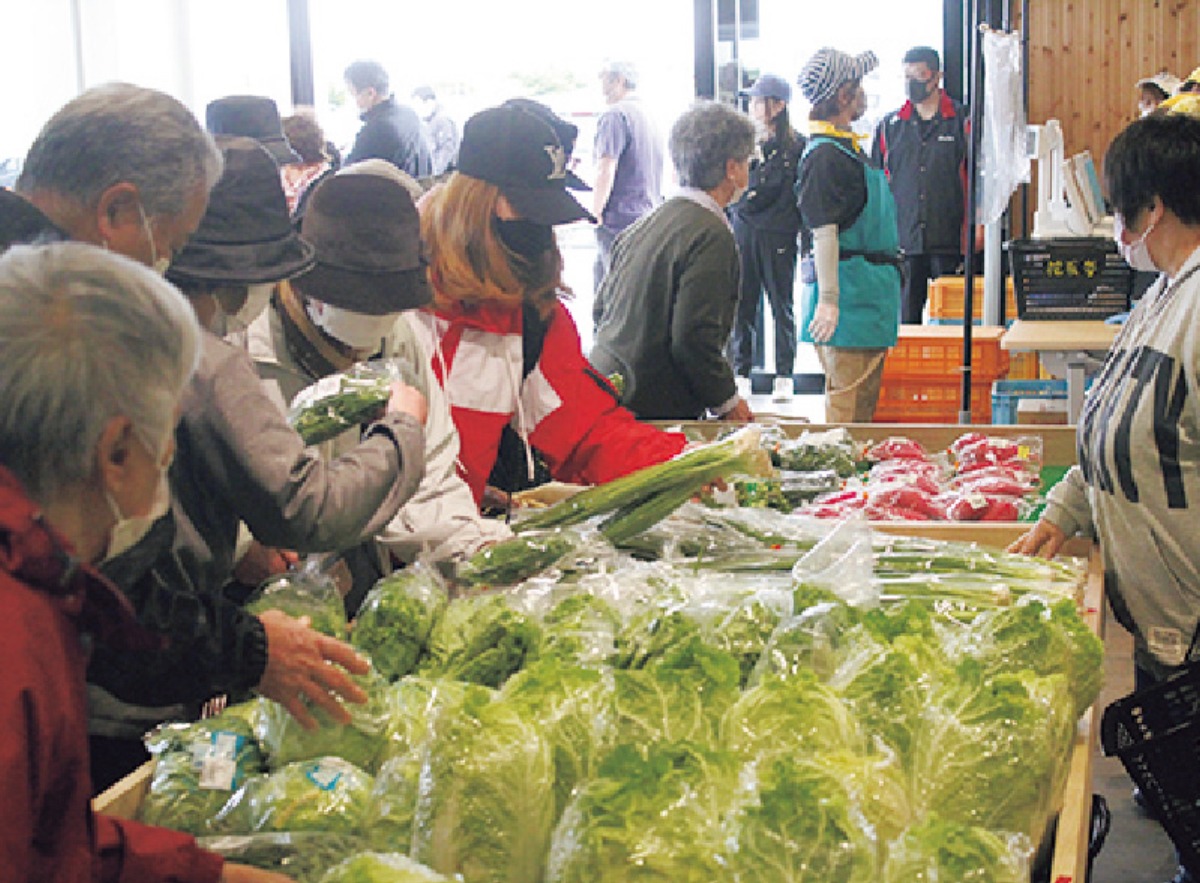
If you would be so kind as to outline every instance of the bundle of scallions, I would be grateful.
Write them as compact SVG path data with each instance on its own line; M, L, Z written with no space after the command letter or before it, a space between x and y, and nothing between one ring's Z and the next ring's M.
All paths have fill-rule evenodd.
M773 473L769 457L760 445L760 429L751 425L721 440L688 450L672 459L588 489L518 522L514 528L519 532L578 524L596 517L607 516L599 525L600 532L612 543L618 544L652 527L705 487L717 480L737 475L768 476Z

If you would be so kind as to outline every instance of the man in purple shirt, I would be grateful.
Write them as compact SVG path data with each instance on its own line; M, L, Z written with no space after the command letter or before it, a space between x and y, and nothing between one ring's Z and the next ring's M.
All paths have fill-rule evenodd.
M593 212L599 220L596 233L599 250L595 266L595 285L597 289L607 271L613 242L620 232L660 203L663 161L662 146L656 130L636 94L637 75L633 66L627 62L612 61L605 64L599 75L608 109L598 119L594 151L596 172L593 193Z

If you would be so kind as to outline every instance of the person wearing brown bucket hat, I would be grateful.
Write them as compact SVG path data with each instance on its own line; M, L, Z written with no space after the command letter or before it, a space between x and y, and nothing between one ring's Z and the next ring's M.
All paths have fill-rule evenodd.
M206 106L206 128L212 135L234 135L252 138L260 142L269 152L278 165L301 162L300 157L291 147L283 130L282 121L275 101L269 97L241 95L218 98Z
M243 349L232 346L210 330L202 333L198 369L183 390L175 456L168 475L176 538L149 568L152 578L171 585L194 586L201 595L221 596L245 550L240 525L265 548L322 553L350 547L379 531L415 491L424 469L424 398L417 389L397 383L383 415L369 425L360 444L331 464L307 446L285 418L283 403L272 397ZM173 642L161 659L134 665L125 657L97 646L88 676L109 698L93 689L89 695L94 731L135 747L169 702L201 702L217 693L251 688L279 702L307 725L313 705L348 720L338 697L360 702L364 697L341 668L362 674L366 666L347 644L319 634L298 620L273 611L254 616L239 608L239 619L222 624L242 642L261 646L257 670L247 670L253 654L224 680L213 681L195 643ZM200 225L205 237L171 275L199 316L215 314L214 291L239 283L277 279L302 271L314 261L311 246L276 235L288 229L287 209L277 169L260 145L245 138L221 139L224 170Z
M900 307L900 261L895 203L885 173L872 165L858 144L864 137L850 131L851 124L862 117L867 103L861 79L878 65L873 52L854 56L825 46L807 61L798 79L802 93L813 105L809 115L809 140L800 161L795 192L804 226L812 231L812 249L802 264L800 340L814 344L826 376L826 418L828 422L871 422L881 388L884 356L897 339Z
M209 206L196 232L168 267L167 278L192 296L203 324L222 334L243 330L264 309L275 283L310 270L315 262L314 248L294 233L274 160L260 143L248 137L215 136L225 161L225 172L210 195ZM222 310L207 309L209 301L200 301L201 292L212 294ZM226 317L223 329L219 319Z
M318 269L282 287L270 310L251 326L245 344L265 383L277 385L286 399L365 355L400 363L427 398L425 470L416 493L370 542L344 557L356 581L346 605L353 610L362 594L396 560L408 564L421 555L431 561L471 555L485 545L512 536L503 522L482 518L466 485L458 474L459 440L445 395L432 372L433 353L421 343L429 314L416 308L430 296L421 255L419 223L404 173L388 162L369 160L346 167L318 187L305 218L303 235L316 249ZM357 445L357 432L348 432L320 446L329 458ZM399 283L386 284L389 266L398 267ZM413 275L420 276L418 289L407 285ZM357 253L371 240L373 254Z
M550 125L518 107L497 107L480 112L465 124L459 168L441 188L430 194L422 211L422 231L428 246L436 321L424 324L427 349L435 355L433 368L447 395L461 440L461 471L478 503L490 479L508 478L503 490L519 490L533 480L535 449L550 476L567 482L600 483L674 456L684 447L684 437L638 423L630 412L619 406L615 389L583 356L576 324L559 299L567 290L561 280L562 261L551 226L591 217L566 190L565 151ZM498 464L509 467L505 477L493 471Z

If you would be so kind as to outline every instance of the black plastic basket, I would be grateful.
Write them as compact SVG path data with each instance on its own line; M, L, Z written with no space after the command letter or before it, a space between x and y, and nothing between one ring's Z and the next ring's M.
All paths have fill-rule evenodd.
M1120 256L1112 239L1099 237L1012 240L1005 245L1009 252L1019 318L1027 320L1101 320L1128 310L1134 281L1134 272Z
M1181 863L1194 874L1200 869L1200 663L1192 663L1157 684L1129 695L1115 702L1105 710L1101 725L1101 739L1105 753L1119 758L1133 781L1140 789L1150 811L1160 822L1180 854Z

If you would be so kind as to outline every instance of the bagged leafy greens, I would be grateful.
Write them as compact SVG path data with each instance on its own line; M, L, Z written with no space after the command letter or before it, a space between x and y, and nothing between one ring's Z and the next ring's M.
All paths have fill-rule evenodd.
M368 698L365 704L345 703L345 707L351 718L350 723L343 725L318 706L310 706L309 710L319 725L316 730L306 730L282 705L262 699L263 711L258 736L267 753L269 764L273 770L296 762L327 756L338 756L369 772L377 769L387 751L388 726L390 715L387 682L372 669L368 674L350 676L366 693Z
M541 878L553 822L554 804L554 767L550 746L540 726L508 702L473 692L461 707L439 711L432 723L433 735L425 752L413 825L413 857L446 875L461 874L465 883L523 883Z
M733 812L728 821L730 844L729 866L733 880L768 881L775 883L875 883L878 878L878 847L873 830L843 780L818 757L808 758L778 756L759 766L757 786L752 799Z
M208 832L211 821L246 778L262 769L263 758L249 724L239 713L227 713L192 724L163 724L146 736L147 748L157 759L149 790L141 805L139 817L144 823L165 826L199 835Z
M1029 858L1033 850L1029 838L946 821L936 813L930 813L890 844L882 878L885 883L996 883L1026 883L1030 880Z
M584 540L576 533L558 529L523 534L483 548L458 566L454 578L466 588L478 588L514 585L552 566L582 547Z
M271 832L245 835L217 835L198 838L199 845L203 848L220 854L230 861L284 874L300 883L319 883L329 868L337 863L347 854L353 854L364 848L360 838L350 835L319 832Z
M564 596L543 615L541 654L584 665L599 666L610 662L616 651L616 636L621 620L619 613L604 600L590 593L580 591Z
M451 878L446 877L414 861L403 854L374 852L361 854L345 860L329 870L318 883L451 883Z
M432 630L429 641L429 654L420 667L421 675L471 682L494 688L501 686L507 678L537 656L541 638L541 629L531 617L516 610L502 593L490 593L460 598L450 603Z
M357 835L361 833L363 816L373 784L372 776L339 757L325 757L291 764L268 775L250 777L230 798L211 827L215 833L289 832L312 831L334 834Z
M432 629L448 603L445 586L435 573L420 564L415 564L381 579L368 593L359 609L351 636L351 644L368 655L381 675L391 681L414 672L421 657L426 652Z
M737 787L738 763L732 755L690 743L659 742L619 747L601 763L597 776L577 789L553 834L545 883L615 883L634 880L667 883L705 883L729 878L722 861L724 846L722 815L733 801Z
M820 682L811 671L801 671L785 679L777 676L768 677L738 696L722 720L722 743L749 761L778 754L808 754L820 751L833 751L843 748L865 747L866 741L855 716L839 696Z
M382 414L389 399L391 384L397 380L420 387L415 370L403 360L394 359L357 364L343 372L325 377L298 393L291 403L287 418L307 445L317 445L336 437L350 428L369 422Z
M270 610L279 610L294 617L308 616L314 629L327 635L341 639L345 638L347 625L344 604L332 577L323 571L320 559L309 558L295 571L274 576L265 581L248 600L245 606L247 611L255 615Z
M615 684L611 672L574 665L558 658L545 657L510 679L502 691L503 697L527 719L539 721L550 744L554 763L555 820L559 817L574 787L594 776L601 760L612 746Z

